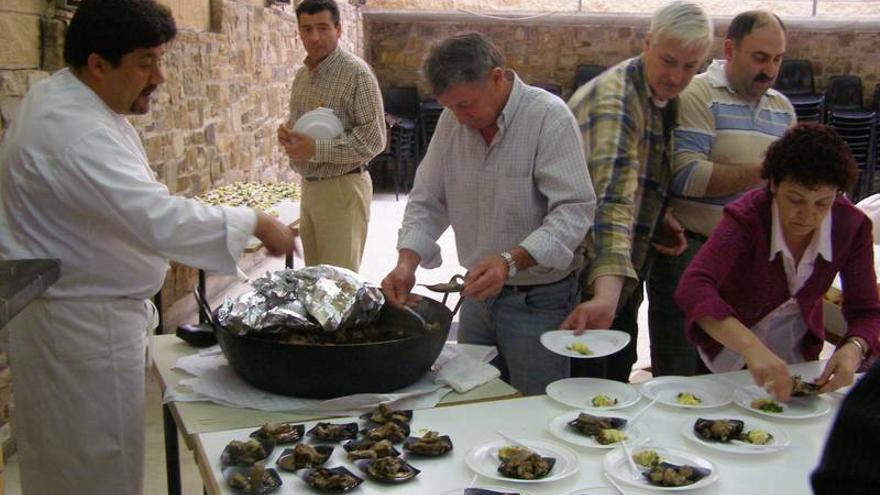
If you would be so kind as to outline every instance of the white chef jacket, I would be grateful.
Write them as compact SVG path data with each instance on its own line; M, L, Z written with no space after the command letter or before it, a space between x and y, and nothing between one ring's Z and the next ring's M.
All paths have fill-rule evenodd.
M152 297L162 286L169 258L191 266L234 275L235 262L255 228L256 214L252 209L207 206L190 199L171 195L164 185L156 181L137 133L126 118L114 112L90 89L65 68L33 86L21 104L18 114L0 146L0 259L55 258L62 260L60 278L42 297L49 299L109 299L122 297L141 299Z
M0 258L60 258L60 279L9 324L12 372L16 390L15 422L20 448L21 481L24 494L78 493L135 495L142 493L144 454L144 347L146 331L151 329L151 307L143 301L161 289L169 258L195 267L235 274L235 262L254 229L257 215L250 209L206 206L194 200L172 196L166 187L156 181L137 133L126 118L114 112L90 89L65 68L33 86L22 102L18 114L0 144Z

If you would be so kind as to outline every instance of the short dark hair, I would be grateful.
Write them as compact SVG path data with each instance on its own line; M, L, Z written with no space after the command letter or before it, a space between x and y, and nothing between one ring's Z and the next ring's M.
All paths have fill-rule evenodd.
M735 16L728 27L726 38L731 40L738 44L756 28L760 28L768 24L773 18L778 23L783 32L786 32L786 28L783 22L776 14L762 10L749 10L741 13Z
M824 185L831 185L842 191L849 191L857 179L857 165L848 147L839 135L830 127L820 124L802 123L788 130L781 138L769 146L763 163L762 178L772 180L776 185L786 179L808 187Z
M304 0L296 7L295 11L298 21L301 14L305 13L306 14L313 15L326 10L330 11L333 22L336 26L340 26L340 12L337 3L333 0Z
M114 66L118 66L123 56L139 48L152 48L170 41L176 36L177 28L170 9L152 0L85 0L78 8L67 30L64 49L64 59L67 65L76 68L86 66L89 54L96 53Z
M453 84L463 82L474 82L482 80L487 77L489 71L495 67L503 68L505 63L504 57L488 37L476 32L468 32L454 35L443 40L433 46L425 59L423 66L423 74L434 95L442 94Z

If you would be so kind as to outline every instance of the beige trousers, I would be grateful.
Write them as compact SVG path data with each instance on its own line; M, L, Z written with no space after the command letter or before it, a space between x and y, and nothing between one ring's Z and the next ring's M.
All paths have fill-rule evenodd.
M372 185L369 173L363 172L359 174L348 174L328 179L313 181L303 180L302 185L300 236L304 252L305 264L309 266L326 264L343 267L358 272L366 240L372 194Z

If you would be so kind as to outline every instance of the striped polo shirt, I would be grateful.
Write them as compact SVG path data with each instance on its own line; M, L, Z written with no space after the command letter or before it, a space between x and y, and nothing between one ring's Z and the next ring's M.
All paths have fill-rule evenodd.
M715 162L728 165L761 163L769 145L796 123L795 111L787 98L781 93L771 88L756 102L748 102L738 96L727 80L724 60L714 60L705 73L696 76L679 98L679 125L674 134L673 172L669 203L678 219L687 230L708 236L720 221L724 205L738 198L741 194L722 197L704 197Z

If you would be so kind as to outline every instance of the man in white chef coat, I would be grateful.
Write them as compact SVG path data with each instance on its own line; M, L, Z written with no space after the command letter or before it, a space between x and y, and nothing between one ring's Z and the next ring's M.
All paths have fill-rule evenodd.
M273 255L292 251L295 233L269 215L246 208L211 207L172 194L155 179L139 137L124 115L148 113L151 94L164 80L160 64L167 45L176 35L176 26L169 10L151 0L85 0L68 27L64 55L68 67L31 87L0 146L0 259L55 258L62 262L59 280L10 323L10 351L15 391L15 425L20 455L22 489L24 494L139 494L143 492L145 334L155 326L155 309L146 300L161 288L169 259L212 271L234 274L236 259L252 234L259 238Z

